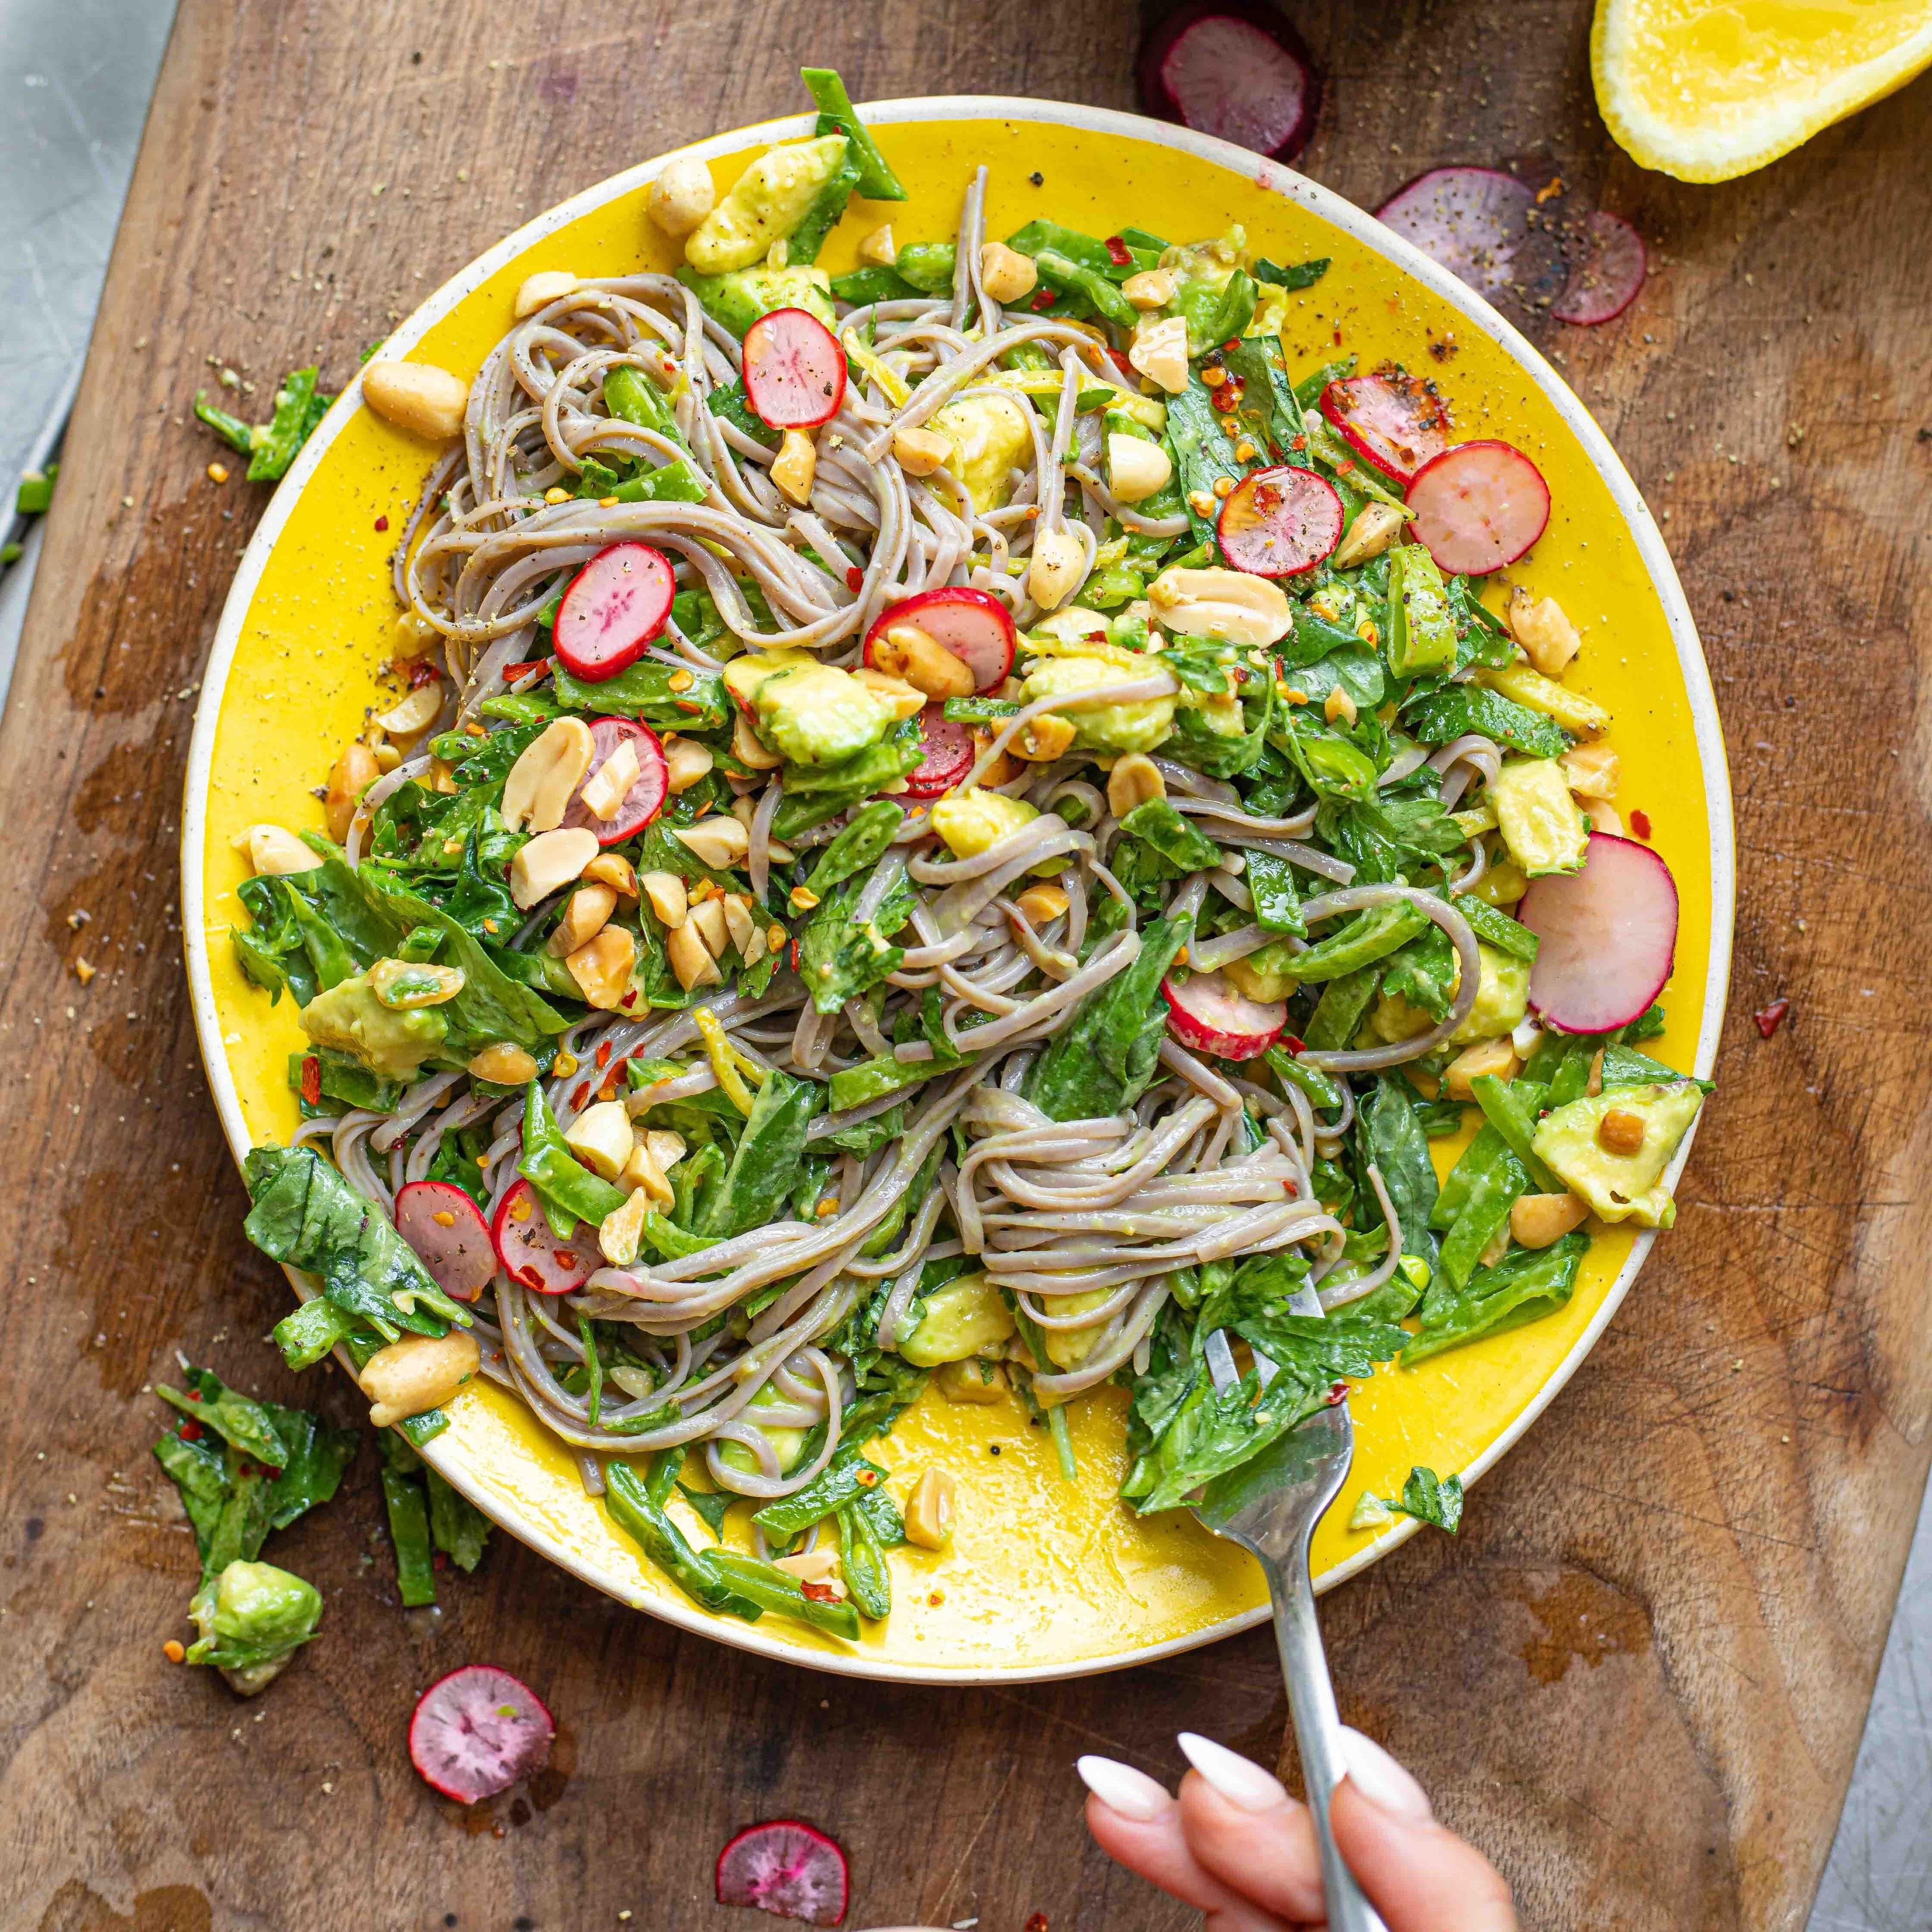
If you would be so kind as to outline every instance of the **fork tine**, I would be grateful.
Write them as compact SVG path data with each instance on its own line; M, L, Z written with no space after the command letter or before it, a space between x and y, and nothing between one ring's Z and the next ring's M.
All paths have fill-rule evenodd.
M1215 1388L1220 1390L1229 1387L1240 1378L1226 1332L1218 1328L1210 1335L1204 1346L1204 1353Z
M1265 1390L1279 1371L1277 1364L1269 1356L1257 1347L1252 1351L1254 1364L1258 1373L1261 1388Z

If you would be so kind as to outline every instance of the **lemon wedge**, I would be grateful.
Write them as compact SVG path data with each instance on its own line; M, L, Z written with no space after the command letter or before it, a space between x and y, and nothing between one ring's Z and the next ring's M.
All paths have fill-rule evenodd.
M1592 32L1592 72L1598 104L1612 134L1639 164L1687 181L1715 183L1766 166L1828 126L1894 92L1932 63L1932 0L1598 0Z

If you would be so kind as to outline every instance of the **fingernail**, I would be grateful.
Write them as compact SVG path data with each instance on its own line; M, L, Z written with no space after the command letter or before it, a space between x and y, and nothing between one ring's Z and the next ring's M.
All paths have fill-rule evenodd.
M1417 1823L1433 1822L1433 1811L1426 1794L1415 1778L1378 1743L1357 1730L1343 1726L1341 1733L1341 1750L1348 1775L1360 1792L1372 1803L1400 1818Z
M1089 1754L1076 1760L1076 1772L1092 1794L1108 1808L1135 1822L1148 1822L1159 1816L1172 1802L1168 1794L1157 1782L1133 1767L1102 1756Z
M1177 1742L1193 1767L1214 1790L1243 1810L1257 1813L1270 1809L1287 1801L1286 1789L1274 1775L1259 1766L1204 1736L1184 1732Z

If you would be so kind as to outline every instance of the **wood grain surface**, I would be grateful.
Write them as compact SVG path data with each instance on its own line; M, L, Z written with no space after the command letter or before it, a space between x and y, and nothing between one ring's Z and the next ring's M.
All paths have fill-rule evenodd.
M44 1932L206 1932L208 1928L742 1928L710 1898L715 1851L750 1820L798 1814L842 1839L856 1877L850 1922L1172 1932L1193 1916L1111 1868L1085 1840L1071 1758L1092 1748L1176 1776L1180 1727L1292 1759L1271 1644L1262 1633L1124 1676L1003 1692L869 1687L747 1658L622 1610L500 1537L476 1577L446 1580L440 1611L398 1608L370 1449L338 1499L271 1549L327 1592L326 1635L257 1702L163 1661L195 1572L188 1526L148 1450L177 1347L257 1391L306 1400L262 1341L288 1291L240 1234L244 1199L199 1075L180 956L175 846L196 682L260 490L206 476L214 448L182 415L224 362L267 393L281 369L316 357L338 381L392 319L520 220L655 149L800 106L800 62L836 62L858 96L997 91L1130 106L1136 15L1111 0L758 0L492 7L458 0L183 0L110 274L0 743L0 818L23 876L0 900L0 1065L6 1079L0 1474L0 1920ZM1738 946L1718 1097L1681 1191L1682 1216L1588 1364L1474 1499L1460 1538L1424 1536L1325 1603L1343 1711L1416 1768L1446 1819L1490 1852L1534 1928L1778 1928L1802 1922L1843 1796L1928 1465L1928 1037L1918 1000L1928 943L1928 728L1918 705L1932 541L1932 255L1925 80L1744 182L1694 189L1639 172L1608 142L1589 98L1586 3L1297 4L1332 84L1307 172L1368 206L1428 164L1532 155L1654 239L1655 274L1632 312L1598 332L1534 322L1663 514L1712 664L1738 798ZM414 1778L403 1733L418 1690L464 1660L494 1660L538 1687L560 1723L554 1766L535 1786L464 1816ZM1768 1042L1750 1016L1777 995L1793 1004ZM339 1376L321 1394L337 1420L356 1412Z

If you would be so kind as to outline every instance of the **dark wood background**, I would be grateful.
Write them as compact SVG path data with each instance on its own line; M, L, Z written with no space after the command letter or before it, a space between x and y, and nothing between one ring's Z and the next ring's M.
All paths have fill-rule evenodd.
M1272 1760L1283 1748L1284 1703L1264 1632L1125 1676L1006 1691L878 1688L752 1660L620 1610L504 1539L435 1612L398 1608L369 1450L339 1499L271 1552L327 1591L326 1635L258 1702L161 1660L194 1579L193 1550L174 1495L147 1454L177 1346L261 1390L299 1398L261 1340L287 1289L241 1238L244 1196L200 1081L180 959L176 843L194 695L236 559L264 496L206 479L212 446L181 417L218 357L259 385L315 356L338 379L386 324L521 219L653 150L800 106L799 63L836 62L859 96L984 90L1132 106L1135 12L1107 0L484 5L471 0L183 0L113 262L0 743L0 818L22 877L0 900L0 1062L10 1181L0 1201L9 1291L1 1300L0 1850L6 1924L58 1932L306 1927L742 1928L710 1900L714 1852L746 1821L796 1812L836 1832L852 1856L854 1925L978 1918L984 1932L1180 1928L1192 1916L1111 1868L1084 1840L1072 1758L1092 1748L1174 1776L1183 1726ZM1534 1928L1786 1928L1802 1921L1838 1812L1925 1475L1932 1352L1928 1350L1927 732L1918 710L1932 478L1927 81L1742 182L1694 188L1640 172L1606 139L1587 82L1587 4L1299 0L1292 10L1332 80L1307 171L1368 206L1425 165L1536 154L1654 240L1657 272L1636 308L1604 330L1542 329L1660 510L1707 644L1732 764L1742 868L1737 958L1718 1100L1682 1189L1682 1218L1584 1371L1476 1496L1461 1538L1422 1537L1326 1604L1344 1712L1416 1767L1444 1816L1492 1853ZM413 1697L443 1670L494 1660L537 1685L561 1720L554 1767L534 1788L462 1816L413 1777L403 1745ZM1782 994L1791 1018L1766 1042L1750 1014Z

